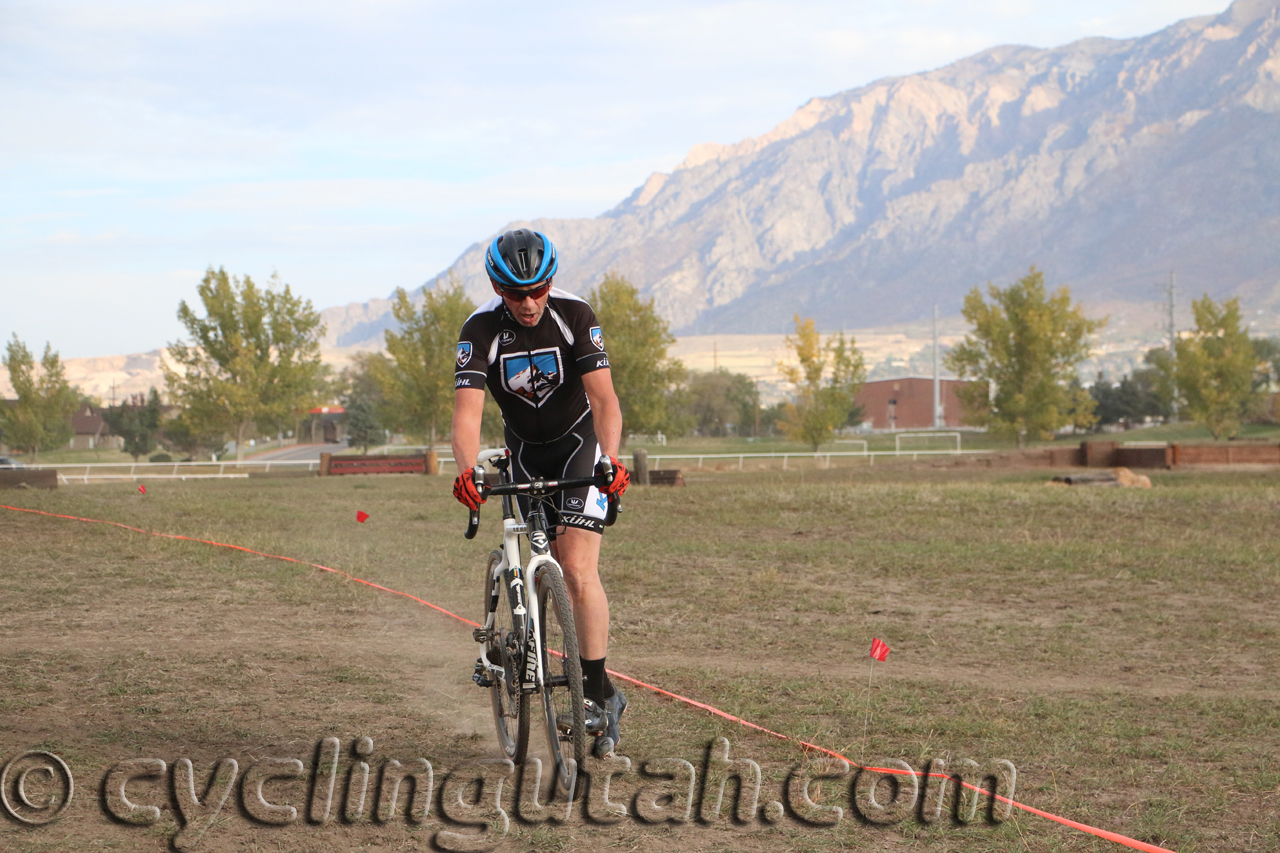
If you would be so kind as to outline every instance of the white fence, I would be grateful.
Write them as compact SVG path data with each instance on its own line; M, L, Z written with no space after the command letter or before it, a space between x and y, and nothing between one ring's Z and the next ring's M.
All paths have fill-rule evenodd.
M233 461L215 462L127 463L88 463L27 466L31 468L57 469L60 483L67 484L111 481L221 479L247 478L250 473L267 473L271 471L316 472L319 468L319 460ZM873 466L877 457L910 457L913 461L928 456L986 453L991 451L962 451L959 446L959 435L953 433L957 438L957 447L939 450L904 449L899 445L893 450L870 451L864 444L860 450L846 451L679 454L650 453L647 460L650 470L657 469L663 460L697 460L696 468L702 469L706 460L736 460L738 470L743 470L747 460L781 460L783 470L788 470L791 460L813 460L818 467L830 467L833 458L865 459ZM440 464L453 463L452 454L440 453Z
M319 471L319 460L235 461L219 462L123 463L88 463L43 465L39 464L26 466L33 469L56 469L60 483L66 484L108 481L215 479L247 478L251 472L264 473L272 470Z
M696 468L704 468L704 459L736 459L738 470L743 470L745 460L782 459L782 470L788 470L789 460L797 459L812 460L821 467L830 467L832 458L865 458L873 467L876 457L903 457L910 456L914 462L919 456L958 455L962 453L977 454L988 453L992 451L961 451L957 449L935 450L896 450L888 451L857 451L761 453L727 454L649 454L648 461L650 470L657 470L660 460L687 459L698 459Z

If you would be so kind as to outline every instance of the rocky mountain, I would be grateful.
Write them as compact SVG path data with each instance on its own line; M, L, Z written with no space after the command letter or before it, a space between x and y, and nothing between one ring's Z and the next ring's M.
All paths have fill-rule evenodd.
M1280 310L1280 0L1237 0L1223 15L1185 20L1153 35L1127 40L1089 38L1056 49L1000 46L934 71L883 80L833 96L813 99L767 134L731 145L701 144L670 174L656 173L617 207L593 219L545 219L524 223L550 235L562 252L560 287L589 291L608 269L624 273L683 333L784 331L793 312L821 318L823 327L872 327L921 319L937 300L953 315L967 289L990 280L1007 283L1035 264L1094 307L1152 302L1169 269L1177 269L1185 293L1238 294L1252 309ZM374 303L329 311L332 345L370 344L389 319ZM480 244L472 245L455 264L474 299L488 298Z

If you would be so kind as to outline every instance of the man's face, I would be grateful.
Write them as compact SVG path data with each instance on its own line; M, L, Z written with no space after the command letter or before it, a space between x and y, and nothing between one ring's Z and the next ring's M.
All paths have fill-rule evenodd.
M502 296L506 306L521 325L528 327L534 327L539 323L548 300L550 290L549 285L544 289L542 285L520 289L501 289L494 284L495 292ZM540 290L544 291L536 298L530 298L526 295L530 292L535 293Z

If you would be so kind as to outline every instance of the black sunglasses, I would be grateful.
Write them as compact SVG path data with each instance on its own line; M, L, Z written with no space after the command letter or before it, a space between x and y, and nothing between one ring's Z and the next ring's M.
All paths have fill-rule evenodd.
M528 298L539 299L551 289L552 285L551 279L543 283L527 289L518 289L499 286L499 289L503 297L510 298L514 301L522 301Z

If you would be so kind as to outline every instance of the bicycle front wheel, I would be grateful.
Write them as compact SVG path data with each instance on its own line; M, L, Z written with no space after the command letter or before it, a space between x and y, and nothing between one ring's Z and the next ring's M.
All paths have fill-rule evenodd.
M542 694L548 741L555 768L556 786L562 792L569 791L573 781L567 760L572 757L580 768L586 754L586 743L583 680L574 620L569 598L561 570L555 564L546 564L537 572L536 589L542 635L543 665L545 676Z
M502 562L502 551L494 550L490 556L486 571L483 619L487 620L490 613L494 615L492 630L484 648L484 655L489 662L502 667L503 675L490 689L492 709L499 744L506 758L518 764L526 759L529 736L529 697L522 693L519 682L519 638L514 635L512 614L501 574L495 575L495 568Z

